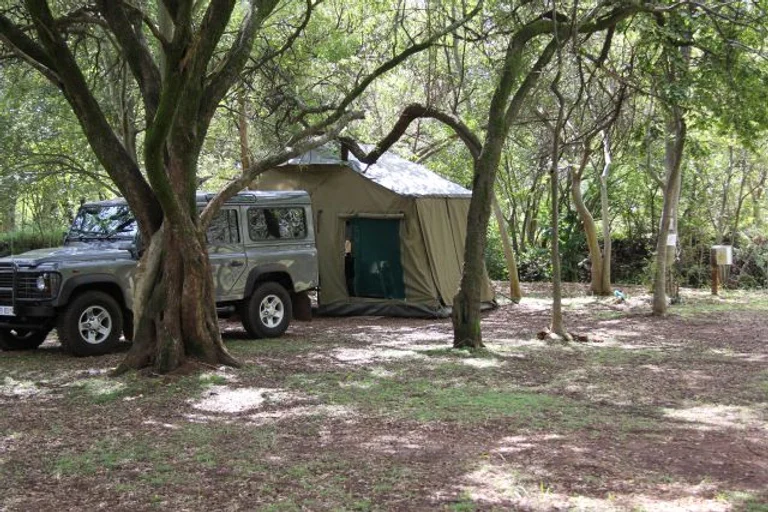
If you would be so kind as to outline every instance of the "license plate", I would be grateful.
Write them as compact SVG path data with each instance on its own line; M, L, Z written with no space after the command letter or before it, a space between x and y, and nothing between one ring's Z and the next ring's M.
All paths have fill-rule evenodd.
M0 316L15 316L14 309L13 307L7 306L0 306Z

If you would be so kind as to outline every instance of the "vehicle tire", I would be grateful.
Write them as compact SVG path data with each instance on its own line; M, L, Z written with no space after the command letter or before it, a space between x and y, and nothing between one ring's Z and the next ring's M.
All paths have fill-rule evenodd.
M45 340L51 329L45 330L13 329L0 329L0 350L6 351L29 350L33 350L39 347Z
M288 291L281 284L274 282L266 282L257 286L250 298L245 300L241 314L243 326L249 335L258 338L269 338L278 337L286 331L292 318L292 305Z
M59 316L56 326L61 343L64 349L77 356L84 356L99 355L108 353L116 347L123 329L123 316L121 307L113 297L106 293L98 291L87 291L75 297Z

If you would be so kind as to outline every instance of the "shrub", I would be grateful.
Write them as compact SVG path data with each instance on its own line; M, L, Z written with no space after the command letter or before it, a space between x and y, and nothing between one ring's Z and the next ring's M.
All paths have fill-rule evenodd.
M529 247L519 255L518 268L520 279L522 281L546 281L550 280L552 276L551 255L550 250L545 247Z
M509 279L509 274L503 250L502 243L499 233L493 229L489 229L487 242L484 256L487 270L490 279L495 280L500 280L504 281Z
M62 232L57 231L44 233L27 231L16 231L18 232L0 233L0 257L4 257L13 254L20 254L35 249L54 247L60 245L63 237Z
M744 237L738 241L739 245L734 248L733 263L728 282L729 286L741 288L756 288L768 286L768 239L764 234L755 233Z

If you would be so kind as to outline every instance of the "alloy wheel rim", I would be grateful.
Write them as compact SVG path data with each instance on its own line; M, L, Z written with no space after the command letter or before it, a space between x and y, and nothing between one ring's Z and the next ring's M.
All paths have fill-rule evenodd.
M262 299L259 308L259 315L263 325L269 328L274 328L280 324L283 319L285 314L285 310L283 302L277 295L269 294Z
M81 338L87 343L94 345L102 343L107 339L112 331L112 320L111 316L107 310L100 306L90 306L84 310L79 319L78 324L78 328Z

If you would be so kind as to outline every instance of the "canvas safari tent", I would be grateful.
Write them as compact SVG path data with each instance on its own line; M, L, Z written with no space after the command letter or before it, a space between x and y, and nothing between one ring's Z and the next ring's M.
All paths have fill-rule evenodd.
M319 313L329 315L371 315L437 317L447 316L460 283L467 218L471 192L415 163L386 152L374 165L362 164L351 155L345 160L330 147L322 147L261 175L254 187L261 190L306 190L311 197L315 221L320 276ZM481 296L485 305L493 304L493 293L487 278Z

